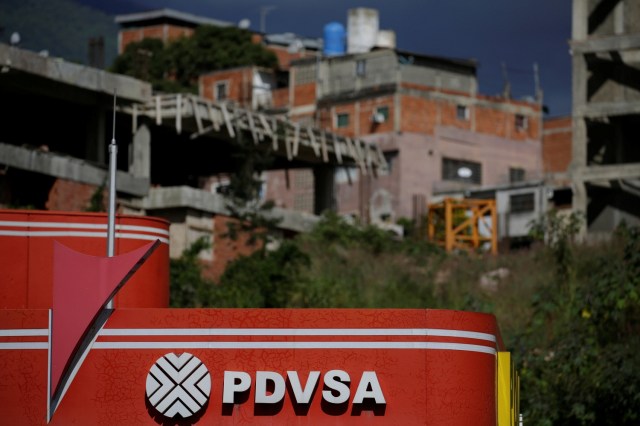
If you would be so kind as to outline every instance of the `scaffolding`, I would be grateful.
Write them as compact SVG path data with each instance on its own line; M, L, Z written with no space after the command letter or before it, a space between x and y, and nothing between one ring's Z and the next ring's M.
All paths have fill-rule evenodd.
M450 252L456 249L461 249L469 251L483 249L488 245L489 251L493 254L497 254L497 217L495 200L463 199L446 198L442 202L430 204L427 213L428 224L427 228L429 240L444 247L446 251Z

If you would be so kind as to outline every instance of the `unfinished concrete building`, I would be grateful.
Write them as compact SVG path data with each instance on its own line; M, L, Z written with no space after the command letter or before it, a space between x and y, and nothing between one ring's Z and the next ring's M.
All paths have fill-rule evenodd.
M570 172L574 187L573 205L575 210L584 213L587 219L583 232L594 238L608 235L619 224L624 221L628 224L640 224L640 148L638 132L640 125L640 3L636 0L574 0L571 49L573 65L573 157Z
M373 145L326 132L238 106L215 103L191 94L153 95L150 84L133 78L67 62L0 43L0 112L4 120L0 130L0 209L82 210L101 206L107 177L107 142L115 135L119 148L116 189L119 213L152 215L170 220L171 255L175 257L201 236L209 236L214 244L212 250L201 255L211 265L212 276L221 273L227 261L254 249L220 237L227 231L226 224L231 214L228 201L212 182L217 175L234 173L241 141L248 141L248 149L269 149L274 155L272 168L305 167L315 170L314 206L331 209L333 201L333 170L339 164L363 167L375 174L386 166L382 153ZM281 220L278 225L282 236L308 230L317 220L316 216L276 208L271 213ZM114 90L118 94L115 133L112 126Z

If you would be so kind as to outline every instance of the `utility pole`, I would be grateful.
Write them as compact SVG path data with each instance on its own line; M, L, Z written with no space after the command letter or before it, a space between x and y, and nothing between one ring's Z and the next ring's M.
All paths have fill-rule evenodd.
M116 92L114 89L113 109L112 139L109 148L109 189L108 212L107 243L107 256L112 258L115 254L115 210L116 186L117 147L115 137L116 105ZM113 300L110 300L107 305L108 310L113 308Z

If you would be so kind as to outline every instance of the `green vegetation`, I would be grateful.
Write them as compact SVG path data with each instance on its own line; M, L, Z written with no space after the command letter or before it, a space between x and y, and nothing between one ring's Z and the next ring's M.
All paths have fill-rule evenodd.
M204 25L197 28L192 36L180 38L165 45L162 41L155 39L148 39L128 44L123 53L117 57L111 70L117 73L128 75L151 82L155 90L171 92L180 91L197 91L197 80L199 75L218 70L251 65L273 68L278 63L275 55L259 44L252 43L250 31L231 27L224 28Z
M85 209L86 212L106 212L107 210L106 202L105 198L106 186L106 182L103 182L100 186L96 187L96 188L89 201L88 205Z
M230 264L217 285L199 278L196 247L187 252L182 260L172 262L172 285L177 277L182 284L172 287L173 306L241 307L440 308L488 312L496 315L507 347L513 352L521 377L521 407L527 425L615 425L640 423L640 383L638 372L640 362L640 230L621 227L609 242L596 245L577 245L573 240L580 218L553 213L532 227L534 234L545 240L529 250L492 257L459 254L449 255L428 243L414 239L399 240L375 227L353 227L334 215L327 215L312 232L283 243L275 250L261 249Z

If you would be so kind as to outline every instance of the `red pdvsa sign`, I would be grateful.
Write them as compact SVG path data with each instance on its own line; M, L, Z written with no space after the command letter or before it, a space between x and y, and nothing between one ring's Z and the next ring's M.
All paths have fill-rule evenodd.
M222 398L222 404L228 407L246 403L268 410L283 404L286 393L294 406L305 406L311 404L316 393L321 393L322 403L337 406L350 402L352 378L348 372L341 370L331 370L323 374L319 371L306 372L304 382L297 371L288 371L283 375L275 371L256 371L253 375L243 371L224 371L222 384L216 396ZM146 394L148 401L160 415L174 419L185 419L197 415L208 402L212 389L212 385L209 371L201 360L186 352L181 354L169 353L158 359L149 372L146 383ZM375 371L364 371L356 384L352 401L353 405L364 404L367 400L372 404L383 406L386 402ZM251 392L253 386L253 401L247 401L246 394ZM320 382L323 386L322 392L316 392Z
M496 350L501 344L493 316L455 311L421 310L295 310L193 309L126 309L115 311L97 335L53 415L50 424L165 424L169 422L189 424L359 424L496 425ZM0 311L1 344L0 361L5 367L0 395L4 418L10 424L44 424L46 417L47 385L48 311Z

